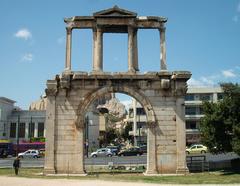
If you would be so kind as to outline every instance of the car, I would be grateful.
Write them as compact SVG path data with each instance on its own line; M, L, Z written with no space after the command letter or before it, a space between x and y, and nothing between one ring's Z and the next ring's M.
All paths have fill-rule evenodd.
M110 149L113 155L117 155L119 151L119 147L115 146L107 146L106 148Z
M109 157L113 156L113 155L110 149L106 148L101 148L96 151L91 153L90 157L95 157L93 158L100 157Z
M30 149L26 151L21 153L18 153L18 157L21 158L39 158L40 156L40 154L38 150Z
M39 149L38 152L39 150L39 155L42 157L46 156L45 155L45 149Z
M147 145L140 145L139 147L140 149L143 153L147 153Z
M143 153L139 147L130 147L132 148L125 149L119 152L118 155L119 156L137 156L135 155L139 156L143 154Z
M202 153L206 153L208 151L207 147L201 144L195 144L193 145L188 148L186 148L186 152L187 154Z

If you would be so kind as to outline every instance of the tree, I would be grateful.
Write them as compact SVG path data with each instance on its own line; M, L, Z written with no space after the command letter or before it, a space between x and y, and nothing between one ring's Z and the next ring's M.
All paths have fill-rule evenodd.
M131 123L127 123L127 124L121 134L121 137L126 141L127 140L132 141L132 136L129 135L129 132L132 131L132 124Z
M209 102L203 102L203 112L205 116L201 120L200 129L201 135L201 139L204 144L208 146L209 150L214 153L223 152L230 152L232 151L240 155L240 85L236 84L228 83L221 84L222 90L223 88L224 94L223 99L218 101L217 103Z

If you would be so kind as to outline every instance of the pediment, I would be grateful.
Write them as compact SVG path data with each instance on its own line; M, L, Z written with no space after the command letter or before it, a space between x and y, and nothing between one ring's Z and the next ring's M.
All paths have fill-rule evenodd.
M97 12L96 12L92 15L95 17L136 17L137 15L137 13L133 12L123 9L122 9L117 6L113 6L115 7L111 8Z

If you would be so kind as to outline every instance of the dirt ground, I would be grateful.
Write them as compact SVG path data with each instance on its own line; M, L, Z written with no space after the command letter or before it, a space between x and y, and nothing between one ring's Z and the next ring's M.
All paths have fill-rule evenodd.
M60 178L52 179L30 178L14 177L0 176L0 186L158 186L171 186L169 185L178 186L180 185L176 184L151 184L147 183L131 182L115 182L111 181L91 180L84 180L64 179L58 179ZM203 185L195 184L191 186L201 186ZM213 184L210 186L217 186L217 184ZM231 184L235 186L239 184ZM190 186L192 185L188 185L186 186ZM229 186L231 185L226 185Z
M150 184L140 183L116 182L108 181L92 180L84 180L64 179L58 179L60 178L52 179L46 179L30 178L14 177L0 176L0 186L145 186L152 185L150 186L159 185L157 184Z

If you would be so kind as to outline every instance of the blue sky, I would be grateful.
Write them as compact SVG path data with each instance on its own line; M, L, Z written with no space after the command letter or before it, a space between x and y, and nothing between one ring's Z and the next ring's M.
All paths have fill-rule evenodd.
M192 78L188 84L192 86L209 86L216 85L220 82L239 82L240 72L240 0L166 0L65 0L60 1L54 0L0 0L0 20L2 25L0 29L0 95L17 101L17 105L23 108L27 109L31 102L37 100L44 91L47 79L52 79L56 74L60 74L64 70L65 56L65 25L63 21L63 17L82 16L86 16L90 15L94 12L113 7L115 5L138 13L138 16L163 16L168 18L166 33L167 61L168 70L187 70L192 72ZM113 72L120 71L127 71L127 34L104 34L104 70ZM141 72L152 71L157 71L160 69L159 50L159 34L157 30L138 30L139 67ZM72 57L72 62L73 70L82 71L91 71L92 67L92 30L75 30L73 34Z

